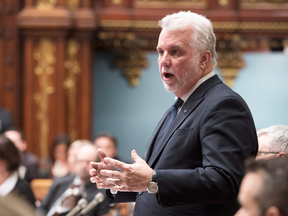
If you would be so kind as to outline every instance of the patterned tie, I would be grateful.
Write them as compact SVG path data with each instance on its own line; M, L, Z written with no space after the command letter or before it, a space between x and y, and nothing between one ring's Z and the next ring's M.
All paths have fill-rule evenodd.
M181 107L184 101L180 98L177 98L174 103L170 108L165 120L158 134L155 142L153 148L153 152L157 151L160 145L159 145L163 140L168 129L171 124L176 116L178 112L178 108Z

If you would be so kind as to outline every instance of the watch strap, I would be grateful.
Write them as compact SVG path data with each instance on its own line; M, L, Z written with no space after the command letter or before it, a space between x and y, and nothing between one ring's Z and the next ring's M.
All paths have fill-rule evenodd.
M157 178L157 174L155 170L153 170L152 178L151 181L154 182L158 183Z

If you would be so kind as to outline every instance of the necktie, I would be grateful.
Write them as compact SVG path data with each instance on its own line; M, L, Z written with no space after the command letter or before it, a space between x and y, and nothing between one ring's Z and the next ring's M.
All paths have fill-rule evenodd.
M168 112L167 116L158 134L156 140L154 144L153 151L154 151L160 146L162 146L158 144L161 143L165 135L166 134L169 127L173 121L176 116L178 112L178 108L181 107L184 101L180 98L177 98L174 103L170 108Z
M54 205L48 213L47 216L49 215L54 216L59 216L61 213L70 211L72 209L76 206L80 192L80 185L75 185L73 182L68 189L59 197L55 206Z

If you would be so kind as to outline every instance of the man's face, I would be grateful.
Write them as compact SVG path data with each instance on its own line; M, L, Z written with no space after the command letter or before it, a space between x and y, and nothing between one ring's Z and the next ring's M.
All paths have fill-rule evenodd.
M21 139L21 134L19 132L11 130L12 131L6 131L4 134L5 136L11 140L18 149L21 152L26 151L27 147L27 146L26 142Z
M111 158L115 158L117 154L117 150L112 140L106 137L100 137L96 139L94 144L97 148L101 148L106 154L107 156Z
M242 181L238 197L238 199L242 207L239 210L235 215L236 216L259 216L259 211L258 204L255 197L256 197L262 185L263 177L258 173L251 172L251 173L246 174Z
M76 175L80 177L82 181L87 182L89 182L91 175L90 177L89 170L91 169L90 164L91 160L95 162L97 158L97 150L95 146L91 145L87 145L80 147L79 150L78 149L75 162L75 171Z
M258 142L259 148L258 146L258 151L269 152L269 151L268 147L267 147L270 141L270 139L268 135L269 134L263 134L258 137ZM256 159L256 160L263 159L268 159L273 158L278 156L278 154L260 153L258 153Z
M167 29L163 29L160 34L158 42L157 49L159 55L158 60L159 69L162 81L167 91L174 93L177 97L181 97L191 89L201 77L201 74L199 68L200 61L199 56L193 49L190 44L192 38L193 30L191 27L187 27L184 29L179 29L175 30Z

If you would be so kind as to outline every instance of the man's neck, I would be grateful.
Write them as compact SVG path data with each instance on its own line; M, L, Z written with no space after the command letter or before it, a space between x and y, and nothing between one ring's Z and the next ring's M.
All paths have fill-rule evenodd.
M3 171L0 176L0 185L1 185L11 176L13 172L12 173L7 171Z

